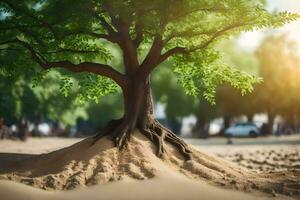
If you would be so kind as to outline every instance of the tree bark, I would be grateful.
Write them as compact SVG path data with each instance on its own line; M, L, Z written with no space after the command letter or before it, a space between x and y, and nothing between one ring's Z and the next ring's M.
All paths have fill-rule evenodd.
M136 80L131 81L128 86L124 91L123 89L124 103L124 119L128 120L128 122L132 123L133 128L137 127L138 128L147 128L147 125L153 123L154 119L153 105L152 98L152 94L149 77L146 81L142 81Z

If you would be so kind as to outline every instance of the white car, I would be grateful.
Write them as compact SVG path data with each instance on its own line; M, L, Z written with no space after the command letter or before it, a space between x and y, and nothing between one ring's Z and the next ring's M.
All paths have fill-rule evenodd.
M238 136L249 136L254 137L258 136L260 132L258 128L255 124L247 122L245 123L238 123L231 127L225 130L225 136L231 137Z

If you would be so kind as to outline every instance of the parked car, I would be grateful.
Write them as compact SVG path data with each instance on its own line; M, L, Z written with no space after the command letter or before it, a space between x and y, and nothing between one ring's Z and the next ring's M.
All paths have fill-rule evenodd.
M230 137L234 137L236 136L241 137L245 136L244 137L250 136L251 137L257 137L260 133L259 128L253 123L246 122L244 123L238 123L231 127L225 130L225 136Z

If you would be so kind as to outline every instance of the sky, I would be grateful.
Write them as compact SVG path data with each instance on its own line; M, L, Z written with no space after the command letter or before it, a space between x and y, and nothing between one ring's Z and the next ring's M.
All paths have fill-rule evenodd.
M293 40L298 44L299 50L300 48L300 20L298 20L284 26L285 27L278 28L275 30L270 29L266 29L258 31L243 33L236 41L239 46L243 49L247 51L251 51L255 50L263 39L266 34L270 33L279 34L283 33L288 34L288 37ZM268 4L267 9L271 11L288 11L294 13L299 13L300 15L300 0L268 0Z

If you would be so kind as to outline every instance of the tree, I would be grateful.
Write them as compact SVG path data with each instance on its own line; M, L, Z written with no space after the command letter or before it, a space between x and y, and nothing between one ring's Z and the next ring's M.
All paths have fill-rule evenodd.
M254 77L244 74L233 68L221 64L218 60L218 52L212 47L216 42L230 35L269 26L277 27L296 19L298 15L285 12L272 14L265 10L262 5L262 1L230 0L218 1L176 0L157 0L153 1L139 0L104 0L100 1L92 0L79 0L75 2L70 0L60 1L56 0L42 1L23 0L25 1L1 0L1 59L17 53L23 57L29 65L18 62L17 67L28 70L34 62L46 70L58 68L62 68L74 73L82 73L85 78L79 83L82 93L79 100L94 99L116 90L116 85L122 89L124 104L124 116L118 120L113 120L95 137L95 141L105 135L111 136L117 146L122 149L129 140L132 133L137 129L157 145L157 155L162 156L164 149L164 141L174 144L186 158L190 158L190 151L187 145L155 120L153 113L150 78L152 71L162 63L171 58L174 60L174 71L189 94L195 95L202 91L206 99L213 101L216 86L223 82L228 82L234 86L241 89L243 93L252 89L251 85L257 81ZM112 43L122 52L123 66L122 72L112 66L113 56L106 46L106 42ZM4 66L16 66L14 60ZM141 53L144 48L148 50L146 55Z
M255 97L256 92L256 86L262 84L260 83L254 85L254 89L253 92L242 95L238 89L231 86L227 84L218 87L217 92L216 98L217 104L217 114L223 117L224 124L221 133L223 133L226 128L229 128L232 118L237 116L246 115L249 120L251 120L258 109ZM224 62L238 69L255 76L258 76L258 61L254 54L254 53L242 50L232 43L225 42L221 45L223 56Z
M259 74L264 80L262 84L257 87L257 97L259 102L262 106L262 112L266 112L268 116L268 133L273 134L273 129L274 119L277 115L281 115L289 121L294 118L297 118L297 113L299 109L298 104L299 106L298 93L300 84L298 78L300 72L298 68L300 64L300 62L294 42L287 39L286 35L273 36L275 35L271 35L266 37L256 52L258 58L260 62L259 69Z
M74 125L78 117L86 117L85 106L78 105L73 99L77 91L71 91L66 98L63 94L57 92L63 83L65 77L54 71L50 72L44 76L40 74L43 78L43 82L39 82L40 78L36 77L32 77L29 73L28 75L20 74L17 76L11 72L3 70L0 75L0 112L2 117L4 117L5 121L8 125L15 123L23 117L33 122L38 122L42 117L53 121L54 122L59 121L66 125Z

